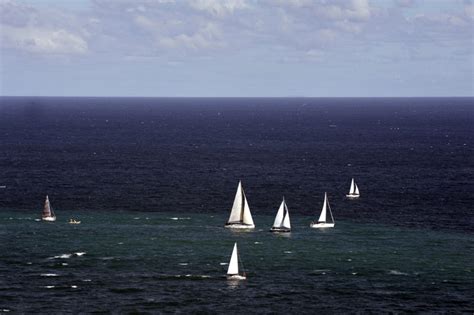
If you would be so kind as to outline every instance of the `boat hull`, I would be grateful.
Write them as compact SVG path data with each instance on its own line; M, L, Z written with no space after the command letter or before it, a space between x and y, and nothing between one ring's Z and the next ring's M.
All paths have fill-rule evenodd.
M227 275L227 279L230 280L246 280L246 276L238 275Z
M310 226L312 228L331 228L335 226L335 223L311 223Z
M229 223L225 225L225 228L238 229L254 229L255 227L255 225L246 224L240 223Z
M42 220L45 221L52 222L56 221L56 217L42 217Z
M350 194L346 195L347 198L352 199L358 198L361 196L359 195L353 194Z
M285 228L273 228L273 226L270 230L270 232L277 233L287 233L291 232L291 229Z

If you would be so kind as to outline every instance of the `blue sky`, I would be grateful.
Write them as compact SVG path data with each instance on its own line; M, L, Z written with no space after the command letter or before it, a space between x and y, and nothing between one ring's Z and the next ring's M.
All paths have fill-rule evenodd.
M474 96L474 2L464 0L192 0L0 0L0 95L71 96L295 96L321 97L374 96Z

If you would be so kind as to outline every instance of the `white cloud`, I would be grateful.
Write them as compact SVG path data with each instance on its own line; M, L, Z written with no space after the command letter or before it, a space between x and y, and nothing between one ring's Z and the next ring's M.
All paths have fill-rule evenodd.
M164 56L189 53L209 55L244 52L250 54L254 51L256 55L293 53L298 58L308 58L308 50L344 50L355 43L368 49L375 43L391 42L403 45L414 45L420 40L436 43L451 37L465 41L472 37L472 32L467 29L472 26L474 7L471 2L459 3L457 12L435 13L421 9L423 3L413 6L414 0L393 0L400 6L412 6L410 16L404 16L400 8L380 6L377 1L359 0L172 0L92 0L92 5L84 11L51 9L22 5L12 1L0 0L2 30L0 30L2 38L1 46L34 53L94 54L98 52L124 56Z
M181 48L196 50L208 48L215 48L220 46L220 31L216 25L212 23L208 23L208 24L201 28L190 34L181 34L174 36L160 36L157 38L158 42L158 45L168 49Z
M25 51L34 53L51 54L85 54L88 50L88 46L86 41L79 36L62 29L57 30L49 29L40 29L28 27L20 28L7 26L3 26L1 34L2 43L8 47L17 49L21 51Z
M233 14L235 10L245 9L249 7L249 6L245 0L190 0L189 5L195 9L208 12L214 16L223 17L228 14Z

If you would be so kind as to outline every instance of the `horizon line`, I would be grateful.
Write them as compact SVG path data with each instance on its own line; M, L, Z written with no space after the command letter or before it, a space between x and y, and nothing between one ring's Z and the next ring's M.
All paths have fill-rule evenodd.
M200 99L209 98L257 98L277 98L281 99L290 98L309 98L307 99L316 98L474 98L474 95L456 96L111 96L92 96L94 95L87 96L81 95L83 96L72 95L68 96L54 95L0 95L0 98L5 98L9 97L14 98L22 98L20 97L29 98L95 98L184 98L188 99L195 98L202 98Z

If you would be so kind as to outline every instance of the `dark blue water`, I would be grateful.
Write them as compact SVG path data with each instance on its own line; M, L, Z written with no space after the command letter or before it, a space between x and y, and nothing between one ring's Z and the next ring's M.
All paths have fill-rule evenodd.
M284 312L334 312L379 311L473 312L473 243L474 161L473 157L474 111L473 98L317 99L274 99L4 98L0 99L0 185L7 185L0 193L0 309L31 313L111 311L122 312L223 312L227 311ZM224 229L239 178L243 183L257 227L256 232L236 234ZM235 286L222 279L234 240L238 242L250 280ZM275 237L266 232L284 194L295 225L289 238ZM309 230L309 222L317 217L326 190L336 219L336 228L326 232ZM50 225L37 222L46 193L57 213L58 221ZM360 200L345 200L351 177L355 177L362 193ZM81 218L82 224L75 227L64 223L71 217ZM84 256L69 255L76 252L87 252Z

